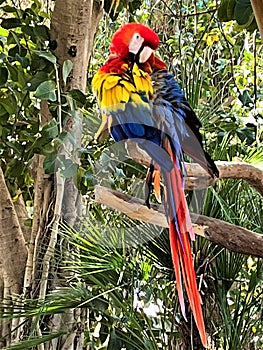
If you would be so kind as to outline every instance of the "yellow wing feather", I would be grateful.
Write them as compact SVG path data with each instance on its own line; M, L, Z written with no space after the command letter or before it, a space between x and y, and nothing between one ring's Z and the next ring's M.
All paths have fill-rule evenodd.
M138 95L137 93L141 91L145 93L145 96L149 99L153 93L153 89L150 78L149 74L144 72L134 63L133 74L133 83L130 77L127 73L122 76L115 73L107 73L101 70L96 73L92 81L92 86L93 90L97 97L100 106L102 110L106 113L112 111L116 111L119 107L122 111L125 107L121 107L121 105L131 100L137 103L141 102L136 95Z
M97 97L98 103L104 116L103 117L102 124L96 134L96 138L99 139L102 132L107 124L105 115L108 116L113 112L119 110L124 111L128 102L137 105L142 105L149 110L150 107L149 102L143 100L140 93L144 94L145 98L149 101L153 93L152 83L149 74L143 71L135 63L132 72L132 78L128 71L128 65L127 68L127 72L122 75L115 73L108 73L100 69L94 76L92 82L92 86L94 93Z

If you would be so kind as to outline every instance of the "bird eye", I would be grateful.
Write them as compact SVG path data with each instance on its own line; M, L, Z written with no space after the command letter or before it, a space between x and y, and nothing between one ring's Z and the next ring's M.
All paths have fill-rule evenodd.
M138 34L136 34L136 39L140 39L140 35Z

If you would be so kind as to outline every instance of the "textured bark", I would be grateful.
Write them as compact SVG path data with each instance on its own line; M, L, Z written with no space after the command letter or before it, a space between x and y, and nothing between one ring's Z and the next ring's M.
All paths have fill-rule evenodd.
M24 280L24 292L27 293L27 290L34 291L35 289L34 283L37 283L37 271L38 267L37 264L39 257L40 246L44 238L45 227L49 225L49 219L48 215L52 201L52 192L54 187L53 178L52 176L45 174L43 167L44 155L35 155L31 169L31 174L34 180L34 209L33 222L31 231L31 235L28 247L28 256L26 270ZM44 126L52 117L48 109L47 101L41 102L41 122Z
M13 293L20 293L22 290L25 266L27 255L27 251L23 234L15 208L11 197L5 182L4 176L1 167L0 170L0 191L1 195L0 200L0 263L2 268L4 279L4 287L7 291L4 296L10 295Z
M51 39L56 42L57 46L54 52L61 67L66 59L73 61L73 68L66 85L64 91L71 89L78 89L86 93L86 84L87 68L93 47L93 41L96 29L100 18L101 10L97 2L78 0L73 2L69 1L57 0L53 14L51 28ZM66 328L67 332L66 336L62 337L61 342L60 349L65 350L82 349L84 345L83 329L86 320L81 314L79 310L69 310L65 315L56 315L52 318L53 330ZM72 179L66 179L63 184L63 194L61 206L62 220L72 226L74 226L81 211L81 196L76 187ZM78 160L75 150L81 145L82 121L82 115L78 112L78 121L75 117L68 120L67 125L64 125L64 130L74 136L76 144L74 146L71 141L67 139L60 152L66 156L70 153L76 163ZM58 339L54 339L49 346L53 349L58 349ZM62 188L62 178L59 178L59 183ZM60 192L57 191L57 197ZM65 260L65 256L61 259ZM65 249L69 248L64 246ZM54 288L54 282L52 288Z
M71 60L74 65L67 87L72 88L79 89L85 92L86 86L86 71L93 47L93 41L96 30L102 11L100 7L99 2L91 0L89 1L81 0L71 1L57 0L55 6L52 18L51 29L51 40L55 41L56 49L54 51L60 65L66 60Z
M17 199L18 200L14 201L14 206L18 219L25 241L26 244L28 244L30 240L31 231L31 227L25 224L25 222L28 218L29 220L28 212L22 194L20 194Z
M51 38L56 48L54 52L61 67L64 61L69 60L73 61L73 69L63 90L78 89L85 93L86 89L87 68L93 47L94 37L102 11L98 2L94 1L83 1L85 0L69 1L57 0L55 6L52 18L51 27ZM81 200L79 193L74 184L72 179L67 179L65 183L65 194L63 197L63 219L73 227L80 210ZM67 132L75 135L76 146L80 146L81 142L81 114L78 120L71 118L64 127ZM74 154L74 147L68 139L61 150L62 154L65 150L65 155L69 153Z
M32 167L32 175L35 180L34 214L24 286L26 291L31 297L43 300L46 294L63 283L63 275L56 270L55 251L58 244L62 245L57 235L59 224L62 220L74 226L79 213L81 201L80 195L72 179L64 179L59 172L51 176L44 173L43 166L44 156L36 155ZM51 38L58 64L58 71L60 76L63 63L67 60L71 60L74 64L66 85L59 79L58 85L65 93L71 89L79 89L85 92L88 61L93 47L93 40L100 16L101 10L96 1L90 1L78 0L73 2L68 0L56 0L51 23ZM60 339L56 339L39 346L39 350L50 349L71 350L82 349L84 338L83 334L84 323L78 310L69 310L66 314L49 317L47 326L50 332L54 332L65 329L68 334ZM81 146L81 113L76 116L77 110L73 117L68 119L66 126L60 121L60 128L69 133L71 137L62 144L60 152L67 157L73 158L77 163L76 149ZM42 101L41 108L41 121L43 126L52 118L46 101ZM41 337L43 325L35 318L35 327L37 334ZM61 253L60 262L65 260L65 244L59 248ZM19 334L28 334L25 326L25 331L21 330ZM74 138L75 143L70 142Z
M0 194L1 192L0 201L0 299L2 302L2 312L6 308L13 306L12 295L22 293L23 280L27 256L27 250L23 234L17 214L15 210L15 207L5 182L4 176L1 167L0 169ZM16 325L16 320L11 321L9 320L2 320L0 327L1 335L5 335L9 334L11 329L15 327L14 322ZM0 339L1 348L11 343L11 336L6 339Z
M262 0L251 0L251 2L254 14L258 25L261 36L261 40L263 40L263 7Z
M194 232L197 234L205 237L212 242L220 245L232 251L251 255L259 257L263 257L263 235L258 234L241 227L217 219L191 213L191 218L193 223ZM152 205L152 209L148 209L143 200L133 197L128 196L122 193L100 186L96 186L95 193L95 198L96 202L105 205L121 212L134 219L168 228L168 225L163 206L157 205Z

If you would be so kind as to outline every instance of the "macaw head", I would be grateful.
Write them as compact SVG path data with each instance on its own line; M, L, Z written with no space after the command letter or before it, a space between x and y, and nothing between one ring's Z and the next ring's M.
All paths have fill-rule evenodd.
M122 26L113 36L110 49L113 54L122 58L129 58L140 63L145 63L149 58L154 50L156 50L158 46L160 41L158 35L152 30L148 27L144 25L137 23L129 23Z

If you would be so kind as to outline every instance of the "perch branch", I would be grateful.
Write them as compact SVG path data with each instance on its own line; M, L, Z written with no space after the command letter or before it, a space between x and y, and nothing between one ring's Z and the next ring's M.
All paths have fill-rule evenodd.
M187 177L185 183L185 189L188 190L199 189L203 189L208 187L213 184L220 179L243 179L263 196L263 171L260 169L252 165L245 162L237 162L217 161L216 164L219 170L220 176L217 178L212 179L203 168L199 165L195 163L186 163ZM127 144L127 149L129 156L139 163L144 165L149 166L151 159L146 153L138 147L135 142L129 141Z
M263 257L263 235L258 234L238 226L217 219L211 218L201 215L191 214L191 217L195 233L204 237L210 241L226 248L232 251L259 257ZM121 212L133 219L164 227L168 227L167 221L164 212L163 206L153 204L150 210L148 209L143 200L133 197L124 194L101 186L96 186L95 191L95 201L101 204L105 205Z

